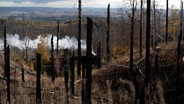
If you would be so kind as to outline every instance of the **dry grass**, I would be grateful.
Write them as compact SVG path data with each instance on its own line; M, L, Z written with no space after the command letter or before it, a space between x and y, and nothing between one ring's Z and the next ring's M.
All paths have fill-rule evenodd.
M135 62L136 64L134 68L137 70L129 70L129 66L128 62L129 62L128 56L125 56L124 59L117 60L103 67L99 70L93 71L92 86L92 103L95 104L131 104L135 101L140 102L140 99L136 100L137 92L144 92L144 79L145 59L139 57L138 54L135 54L134 64ZM184 97L183 93L176 93L176 91L169 91L176 89L176 60L177 55L175 46L171 46L175 43L170 44L164 44L165 47L160 49L159 54L159 73L155 79L153 76L152 81L151 86L148 93L149 100L149 104L175 104L173 103L179 104L183 104ZM63 77L56 78L55 83L52 83L51 79L45 75L42 75L41 79L42 97L42 104L66 104L67 102L70 104L81 104L82 86L82 80L78 80L78 81L75 85L75 96L71 96L70 93L65 93L64 81ZM26 72L26 78L25 83L21 82L20 74L16 75L17 82L11 82L11 104L35 104L36 98L35 99L36 91L36 80L35 75L30 75ZM6 104L6 82L0 79L0 103ZM152 75L155 76L155 52L152 52L150 57L151 61L151 71ZM184 72L180 78L180 83L183 84L184 82ZM2 76L3 70L3 65L4 64L0 63L0 71ZM184 67L184 63L181 59L180 63L182 70ZM13 72L10 78L14 78ZM184 53L182 52L181 56L184 56ZM138 91L134 89L138 87ZM142 94L137 94L140 95Z
M152 50L150 55L151 69L152 82L150 86L151 89L148 90L149 101L149 104L163 104L167 103L168 104L172 104L176 103L179 104L183 104L184 102L182 99L184 98L183 90L180 90L178 94L177 95L176 90L177 74L176 76L177 70L176 66L177 64L177 46L176 42L170 42L172 43L163 44L159 47L161 47L158 54L159 58L158 60L159 66L159 71L157 76L156 78L155 65L155 57L156 53ZM128 93L124 93L119 92L112 96L117 96L115 97L119 99L113 99L114 104L117 100L122 103L126 103L126 99L122 101L117 95L124 95L124 99L126 95L128 99L130 101L131 101L130 96L130 87L121 86L118 81L119 77L120 78L133 82L133 76L135 77L136 83L136 88L138 85L140 91L142 90L144 93L144 76L145 62L145 58L140 58L138 54L134 54L134 63L136 67L134 67L136 70L139 69L141 70L136 71L135 70L136 74L134 74L134 71L129 70L128 65L129 67L129 60L128 56L126 56L119 60L117 60L104 67L100 70L99 71L95 71L93 77L93 82L97 84L102 93L101 95L105 97L106 91L109 91L108 86L105 81L109 80L112 84L113 82L113 87L111 87L111 93L117 92L113 89L121 89L121 90L125 89ZM184 55L184 54L183 50L181 54L180 66L183 70L184 66L184 63L182 59ZM184 76L182 72L179 81L181 84L180 88L184 88L182 86L184 82ZM142 75L141 73L143 73L143 77ZM127 103L130 104L131 102ZM159 79L158 81L156 80Z
M75 98L69 95L71 94L67 93L69 94L66 94L64 85L63 78L56 78L56 79L55 83L52 83L51 79L47 77L42 77L41 80L41 86L42 92L41 90L42 97L41 95L42 100L42 104L66 104L67 100L66 101L66 96L68 96L68 101L72 104L80 104L80 100L79 98ZM15 83L13 81L10 86L11 86L11 104L36 104L36 83L35 79L31 79L33 80L26 81L25 83L21 82L20 81ZM6 104L6 82L1 80L0 81L1 86L0 89L0 100L2 104Z

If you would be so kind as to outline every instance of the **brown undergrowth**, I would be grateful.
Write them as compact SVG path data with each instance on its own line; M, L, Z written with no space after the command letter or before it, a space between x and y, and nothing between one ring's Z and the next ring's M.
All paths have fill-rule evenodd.
M99 69L93 71L92 84L92 103L95 104L130 104L135 101L140 102L143 96L144 91L144 87L145 57L140 57L138 53L134 53L134 70L129 70L129 60L128 55L115 61L103 66ZM151 87L149 95L149 100L150 104L182 104L184 97L182 88L184 83L184 74L181 72L179 77L177 77L177 50L176 45L174 48L173 44L166 44L162 45L158 52L158 68L158 72L156 72L155 68L155 57L157 54L153 49L151 50L150 59L151 64L150 68L151 72ZM82 80L76 78L75 91L75 96L71 96L70 93L66 94L64 85L64 81L63 77L57 77L55 83L52 83L51 79L47 76L43 74L41 77L42 101L43 104L51 104L53 103L58 104L62 104L66 103L67 94L68 96L68 100L69 104L81 104ZM34 72L27 71L25 74L25 80L24 84L21 80L20 68L17 71L17 75L13 74L16 70L12 68L11 80L17 78L10 83L11 89L11 104L35 104L36 99L35 94L36 96L36 77ZM6 81L0 79L0 101L2 104L6 104ZM184 55L184 53L182 50L180 61L180 67L182 71L184 67L184 63L182 59ZM2 76L3 72L3 62L0 66L1 67L0 71ZM180 86L178 89L176 85L179 81Z

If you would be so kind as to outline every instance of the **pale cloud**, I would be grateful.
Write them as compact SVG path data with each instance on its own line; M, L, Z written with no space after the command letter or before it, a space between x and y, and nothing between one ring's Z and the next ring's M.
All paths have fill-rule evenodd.
M72 8L74 5L78 0L0 0L0 6L8 6L21 7L19 6L28 7L56 7L63 8L67 7L68 8ZM108 7L106 6L110 3L112 8L121 8L125 6L125 2L130 1L131 0L82 0L82 7L93 7L100 8L104 7L102 8ZM180 8L180 0L169 0L169 8L170 6L170 9L173 4L175 8ZM166 0L156 0L156 2L159 8L165 8L166 2ZM75 6L77 7L78 5L76 4ZM141 0L137 0L138 2ZM130 5L128 4L130 3L126 4L126 5Z
M107 7L109 3L111 6L111 7L115 8L120 7L122 7L123 1L124 0L92 0L86 1L88 0L84 1L83 0L83 5L86 5L88 7L92 6L93 7Z
M0 6L13 7L35 7L42 6L37 4L37 6L35 3L31 2L25 2L17 3L9 1L10 2L1 2L0 0Z
M70 1L65 2L67 1L56 1L54 2L49 2L45 4L44 5L44 6L49 7L54 7L63 8L61 7L65 8L69 8L73 7L76 2Z
M61 1L57 0L0 0L0 6L9 6L20 7L18 6L24 7L28 7L26 6L31 7L57 7L61 8L63 7L70 8L74 6L74 4L79 0L59 0ZM118 7L119 5L119 8L122 1L120 0L82 0L82 7L94 7L98 8L103 7L107 7L108 4L111 3L111 7ZM45 2L42 2L43 1Z
M173 6L178 9L179 9L181 4L181 0L169 0L169 8L171 8ZM162 8L166 8L166 0L156 0L156 2L158 6L158 7Z
M14 6L16 4L13 2L4 2L0 1L0 6Z
M27 2L22 2L18 3L20 2L5 1L0 1L0 6L13 7L66 7L71 5L73 4L69 2L59 1L51 2L41 3L29 2L25 1Z
M0 0L1 1L12 2L16 3L20 3L24 2L22 3L26 2L39 3L45 3L49 2L62 1L72 1L70 0Z

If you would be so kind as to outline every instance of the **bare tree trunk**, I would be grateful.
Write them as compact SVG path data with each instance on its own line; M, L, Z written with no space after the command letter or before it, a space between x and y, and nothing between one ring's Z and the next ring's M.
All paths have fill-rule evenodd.
M68 73L68 69L69 71L68 67L65 67L64 69L64 73L65 87L65 104L69 104L68 95L68 76L69 78ZM65 58L64 56L65 60L66 65L68 65L67 54L65 51L64 54Z
M58 22L57 31L57 51L56 49L57 53L57 57L59 54L59 20L56 22Z
M36 102L37 104L41 104L41 90L40 79L41 65L41 55L37 53L36 60L36 68L37 74L36 87Z
M131 23L131 27L130 38L130 65L129 63L130 67L130 70L133 70L133 44L134 40L133 42L134 28L134 19L135 11L134 4L134 0L133 0L132 11Z
M4 71L4 77L8 76L7 75L6 64L6 53L7 49L6 48L7 44L5 43L7 43L6 36L6 31L7 29L6 24L6 20L3 21L4 29L4 60L5 64Z
M143 12L142 14L143 10L143 0L141 0L141 5L140 9L141 7L140 16L140 45L139 49L140 47L139 52L141 58L142 55L142 26L143 28L142 24L142 20Z
M54 61L54 49L53 40L53 36L52 34L51 43L51 69L52 81L54 84L55 80L55 74Z
M74 95L74 69L75 65L74 60L74 51L73 54L72 58L70 58L70 86L71 90L70 88L71 94L72 95Z
M181 54L180 56L181 52L181 44L182 38L182 34L183 30L182 32L183 26L183 1L181 1L181 8L180 21L180 32L178 40L177 54L177 88L179 88L180 84L180 78L181 74L180 74L182 71L180 67L180 60Z
M156 26L156 9L155 5L156 7L155 0L153 0L153 5L154 15L153 13L154 17L154 35L155 39L154 37L155 41L154 43L155 45L155 49L156 49L158 38L157 34L156 36L157 31Z
M11 104L10 97L10 50L8 45L6 49L7 49L7 54L6 52L7 56L5 56L6 58L6 63L7 77L7 100L8 104Z
M77 70L77 74L79 78L81 74L81 65L80 61L81 55L81 0L78 0L79 8L78 12L79 11L78 17L79 21L78 28L78 59Z
M134 2L135 4L134 0L133 0L132 9L131 23L131 27L130 36L130 65L129 63L130 70L133 70L133 45L134 39L133 41L134 37L133 39L134 31L134 19L135 11L135 7ZM133 76L133 81L135 85L135 76ZM136 103L135 102L135 104L136 104Z
M101 65L101 44L102 43L98 42L97 54L98 58L98 66L100 69Z
M106 45L107 57L106 55L107 59L107 64L110 60L110 47L109 43L110 33L110 5L109 3L107 10L107 32L106 43L107 47Z
M159 53L159 49L156 49L155 64L155 68L156 74L155 72L156 76L157 78L159 74L159 64L158 59L159 55L158 55Z
M166 42L168 42L168 6L169 2L170 1L166 0Z
M145 92L144 99L144 103L146 104L150 103L148 102L149 98L149 97L150 96L146 95L150 93L146 91L149 91L150 87L150 17L151 13L150 15L151 10L150 5L151 7L151 0L147 0L147 17L146 21L147 19L146 25L147 23L146 28L146 60L145 75Z
M21 69L22 73L22 82L25 82L24 73L24 66L23 64Z
M91 19L89 18L87 18L87 52L86 54L87 58L86 63L87 61L86 68L86 99L85 104L91 104L91 84L92 80L91 77L92 69L91 62L92 64L91 60L92 62L91 56L92 58L92 31L93 23Z
M86 65L85 60L83 60L82 65L82 104L85 104L86 98L86 85L85 87L86 83Z
M158 32L160 36L161 32L161 13L159 13L159 21L158 26L159 24L158 28ZM157 42L159 41L158 39Z

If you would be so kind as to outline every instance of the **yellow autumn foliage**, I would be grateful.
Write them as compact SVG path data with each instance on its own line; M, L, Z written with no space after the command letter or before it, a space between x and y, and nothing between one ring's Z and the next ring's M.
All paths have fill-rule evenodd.
M33 70L34 72L34 63L33 62L29 64L31 65L29 66L32 72Z
M42 62L44 63L49 61L49 50L48 43L46 37L42 35L40 41L40 43L38 45L37 53L41 54Z
M112 54L116 57L114 58L119 58L123 56L127 53L128 53L129 49L128 46L127 46L123 44L118 46L115 47L115 46L112 48L111 49Z

